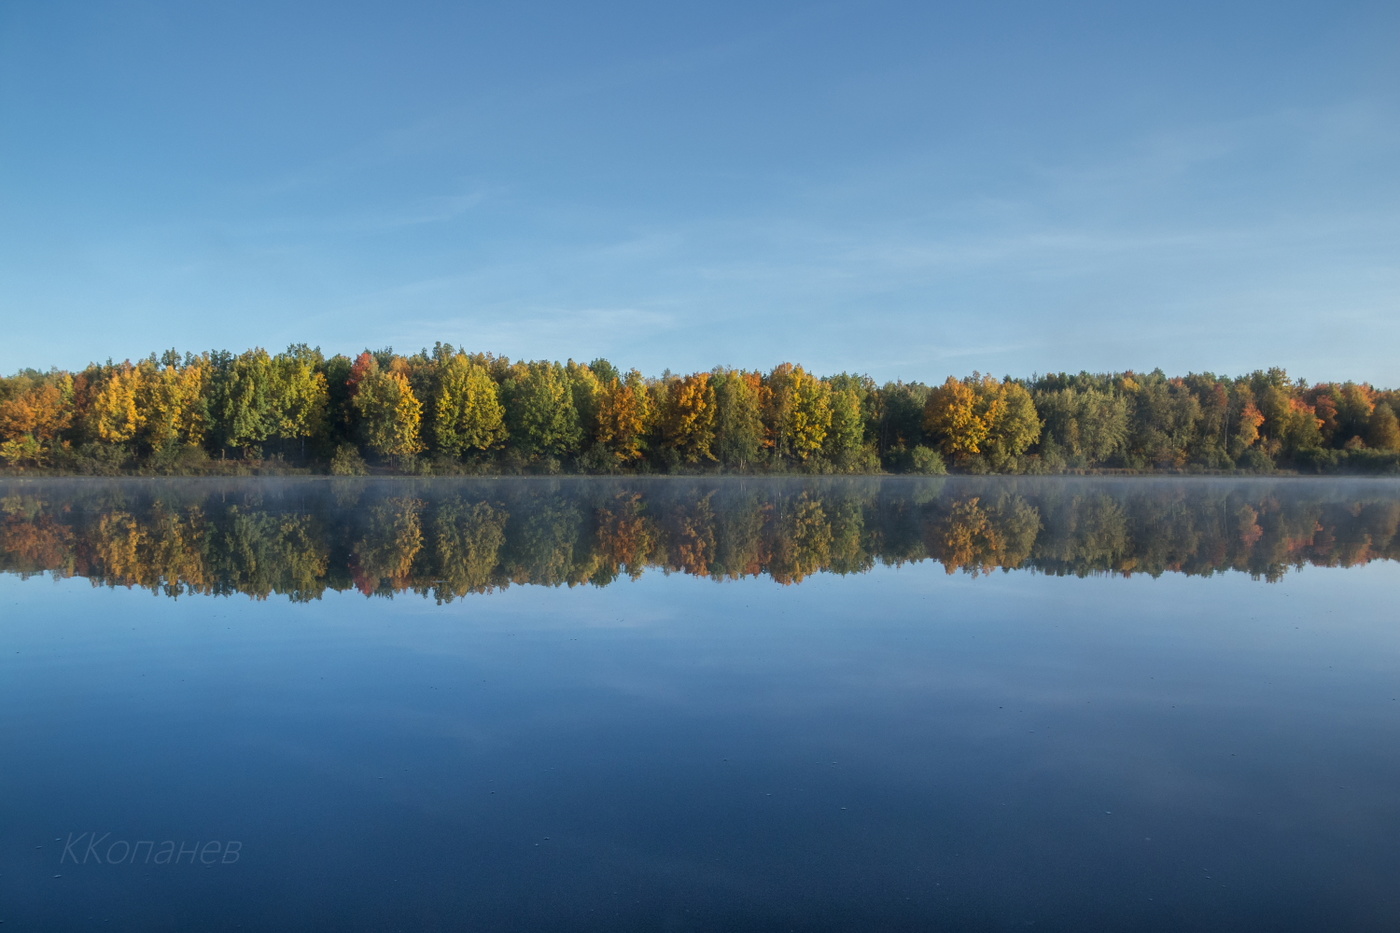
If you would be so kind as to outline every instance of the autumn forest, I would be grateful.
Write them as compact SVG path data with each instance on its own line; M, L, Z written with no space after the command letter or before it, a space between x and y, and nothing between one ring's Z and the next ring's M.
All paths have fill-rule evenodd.
M10 471L107 475L296 472L433 474L783 472L826 473L1056 473L1088 470L1382 472L1400 471L1400 391L1351 382L1307 384L1276 368L1237 377L1132 372L997 378L979 374L937 382L875 382L865 375L818 376L787 362L767 372L727 369L649 377L607 362L516 361L440 345L406 357L388 349L328 357L302 344L273 355L262 349L181 355L173 350L135 362L93 364L79 372L26 370L0 380L0 462Z

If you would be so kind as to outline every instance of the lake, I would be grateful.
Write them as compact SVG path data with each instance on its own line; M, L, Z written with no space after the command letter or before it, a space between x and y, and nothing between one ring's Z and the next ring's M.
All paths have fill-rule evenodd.
M0 918L7 930L854 930L1371 930L1400 928L1400 481L893 477L844 479L668 478L596 479L0 480L0 800Z

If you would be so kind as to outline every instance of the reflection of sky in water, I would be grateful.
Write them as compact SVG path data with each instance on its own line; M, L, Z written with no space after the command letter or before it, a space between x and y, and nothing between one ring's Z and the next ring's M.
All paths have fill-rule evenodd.
M1348 570L1309 568L1264 587L1245 576L1071 579L1021 573L947 576L935 563L812 578L796 587L656 574L605 588L520 587L443 606L415 597L387 600L332 593L316 603L187 597L174 600L74 581L0 579L0 712L10 764L0 775L8 820L0 844L1 919L20 928L76 929L110 916L114 928L426 928L923 929L940 925L993 929L1372 929L1400 920L1400 799L1400 640L1391 609L1400 569L1389 563ZM232 866L58 865L64 836L94 829L123 839L242 840L244 854Z

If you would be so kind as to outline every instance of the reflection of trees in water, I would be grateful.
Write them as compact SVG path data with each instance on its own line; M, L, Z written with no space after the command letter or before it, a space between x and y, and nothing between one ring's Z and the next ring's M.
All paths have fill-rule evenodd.
M819 480L803 481L718 480L558 481L228 483L31 483L0 489L0 571L85 577L107 585L138 586L173 596L188 592L314 599L328 589L387 595L410 590L443 602L516 584L605 585L652 568L721 580L765 576L787 585L819 573L860 573L876 565L935 560L951 574L1022 568L1058 575L1246 572L1271 581L1302 565L1350 566L1400 556L1400 486L1388 483L1265 481L1223 483L1043 480Z
M42 501L35 497L10 496L0 500L0 553L6 570L23 574L50 572L63 577L76 575L76 531L46 509Z
M424 504L422 500L404 497L392 497L369 506L363 532L351 551L350 570L357 589L368 596L381 591L391 593L409 588L412 580L414 562L422 548L424 540L421 515Z
M424 572L427 577L416 582L414 589L423 594L431 593L440 603L472 593L489 592L506 582L499 569L501 553L506 541L505 527L508 513L486 501L468 502L458 497L433 503L429 520L431 546L426 551Z
M962 569L975 575L997 569L1014 569L1022 566L1030 556L1041 527L1041 517L1036 507L1020 496L1004 494L989 502L978 496L950 499L944 508L932 508L925 525L925 540L929 555L943 564L949 574Z
M603 504L595 514L597 525L595 544L599 558L599 582L610 582L622 574L634 579L640 576L650 560L655 545L653 523L647 518L644 498L636 492L622 492Z
M716 557L716 517L710 502L711 496L707 495L694 502L677 503L659 511L659 539L661 546L657 554L663 566L686 574L708 576L712 574L711 563ZM717 575L724 576L723 571L716 567Z

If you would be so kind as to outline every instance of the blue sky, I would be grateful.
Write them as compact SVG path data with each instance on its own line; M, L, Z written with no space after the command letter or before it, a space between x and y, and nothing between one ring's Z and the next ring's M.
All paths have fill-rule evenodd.
M439 340L519 358L606 358L653 373L798 361L815 370L933 381L952 374L1138 369L1237 373L1277 364L1311 380L1353 378L1400 386L1400 4L1382 3L902 3L226 3L8 1L0 14L0 369L64 367L161 351L316 343L333 353L387 345L406 353Z

